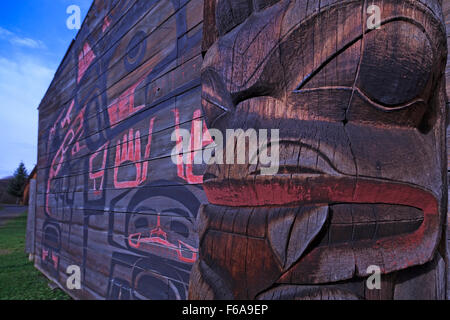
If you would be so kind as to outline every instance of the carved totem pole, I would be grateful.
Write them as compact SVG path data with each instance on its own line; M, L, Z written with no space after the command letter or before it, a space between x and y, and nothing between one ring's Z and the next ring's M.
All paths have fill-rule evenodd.
M202 102L208 126L224 133L228 129L279 129L279 169L276 175L263 175L259 164L210 164L204 176L204 189L210 202L201 209L198 224L200 241L199 256L191 275L189 297L197 299L445 299L446 251L444 228L447 211L445 81L443 75L446 63L447 48L441 1L437 0L321 0L205 0L204 61L202 71ZM377 28L369 28L367 22L371 17L369 6L379 6L381 19ZM379 289L368 286L368 278L378 270L382 275ZM236 142L227 140L225 146Z

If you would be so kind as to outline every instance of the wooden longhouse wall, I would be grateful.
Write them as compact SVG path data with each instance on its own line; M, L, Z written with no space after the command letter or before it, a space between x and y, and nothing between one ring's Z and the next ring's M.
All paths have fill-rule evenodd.
M39 107L39 146L38 155L35 266L75 298L82 299L185 299L191 267L197 256L198 239L194 226L198 208L206 200L201 185L200 166L176 166L169 155L178 143L170 137L179 133L181 129L206 131L202 118L200 98L200 80L203 0L145 0L99 1L95 0L76 38L69 49ZM82 278L82 290L66 290L67 268L72 264L80 267Z

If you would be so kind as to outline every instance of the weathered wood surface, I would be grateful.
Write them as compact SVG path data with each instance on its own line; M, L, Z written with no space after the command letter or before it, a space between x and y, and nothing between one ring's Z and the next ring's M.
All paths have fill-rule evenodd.
M35 266L76 299L186 299L190 270L197 257L198 239L195 222L199 206L207 201L201 186L204 165L176 165L171 158L172 151L180 144L170 137L185 128L195 136L208 136L201 109L200 80L203 8L203 0L121 0L107 1L95 0L81 29L62 62L39 108L39 139L35 231ZM67 269L71 264L81 267L82 290L66 289ZM201 150L195 143L189 150L182 150L188 154ZM210 142L203 138L203 148Z
M216 164L208 165L203 184L209 203L202 208L199 218L199 256L191 275L189 297L193 299L229 298L252 299L445 299L447 190L446 129L446 95L444 76L447 53L447 38L443 13L449 6L438 0L313 1L265 0L216 0L205 5L203 50L205 54L202 70L202 103L208 127L218 128L224 135L226 129L280 129L280 169L276 175L261 175L261 164ZM380 7L381 25L379 29L368 29L368 4ZM370 290L365 283L373 265L381 269L381 289ZM235 145L234 139L224 145Z
M371 1L382 9L382 29L369 31L364 24L368 17L362 1L244 0L96 0L40 105L36 218L36 267L77 299L187 299L189 277L191 298L320 299L365 299L443 298L445 294L446 261L444 226L447 195L442 194L445 170L445 86L440 77L444 69L445 26L449 30L450 3L444 0ZM184 128L204 139L191 145L187 154L212 147L207 128L278 128L289 142L280 145L282 176L259 177L260 166L234 165L215 166L174 164L170 157L177 144L170 136ZM367 265L379 265L383 272L381 290L368 290L365 284ZM82 268L82 290L66 290L66 267L76 264Z
M447 41L449 49L447 57L446 76L446 84L447 100L449 99L450 95L450 1L444 0L442 4L443 6L443 11L444 15L447 34ZM448 259L450 251L450 210L447 216L447 271L447 299L450 299L450 262ZM450 173L450 131L447 126L447 168ZM447 111L450 107L450 103L447 102ZM450 117L450 113L447 117L448 124ZM450 174L448 174L449 179L450 178ZM448 178L448 182L450 181Z

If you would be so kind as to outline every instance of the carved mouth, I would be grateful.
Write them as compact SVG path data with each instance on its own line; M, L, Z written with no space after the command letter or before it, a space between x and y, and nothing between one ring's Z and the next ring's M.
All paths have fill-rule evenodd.
M323 232L316 238L315 242L299 261L287 270L280 279L279 283L324 283L349 279L355 276L368 276L367 269L370 265L378 265L384 274L425 263L432 258L439 236L438 228L439 222L437 198L430 192L414 185L397 182L358 177L299 174L289 176L258 176L237 180L221 181L214 179L205 182L204 186L209 202L216 205L232 207L295 207L308 205L329 206L331 213L329 217L329 233Z
M350 244L363 240L374 240L411 233L417 230L422 224L424 217L423 211L413 207L398 205L374 204L350 204L340 204L330 205L329 210L329 218L321 233L317 236L316 243L320 246L326 246L345 243Z

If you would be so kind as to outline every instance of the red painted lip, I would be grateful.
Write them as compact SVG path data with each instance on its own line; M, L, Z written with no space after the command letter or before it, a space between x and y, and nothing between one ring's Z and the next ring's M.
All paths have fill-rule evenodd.
M439 226L439 207L437 198L432 193L418 186L404 183L368 178L340 176L316 175L303 175L272 176L269 180L266 176L249 177L241 180L206 180L203 186L210 204L233 207L288 206L297 206L305 204L361 203L368 204L389 204L409 206L421 209L424 214L424 220L418 229L412 233L399 235L373 240L362 240L350 246L343 244L315 248L301 259L280 277L280 282L296 281L300 283L322 283L349 279L355 276L367 276L367 268L371 265L378 265L384 274L431 261L440 235ZM345 252L350 252L352 262L345 262L338 267L335 262L332 266L328 258L332 255L341 255ZM340 274L335 274L338 269Z
M418 186L404 183L370 178L339 176L294 174L283 176L263 176L258 176L240 180L206 180L203 185L209 202L213 204L235 207L281 206L302 204L361 203L377 203L402 205L415 207L423 210L425 214L437 211L437 201L435 196L430 192Z

